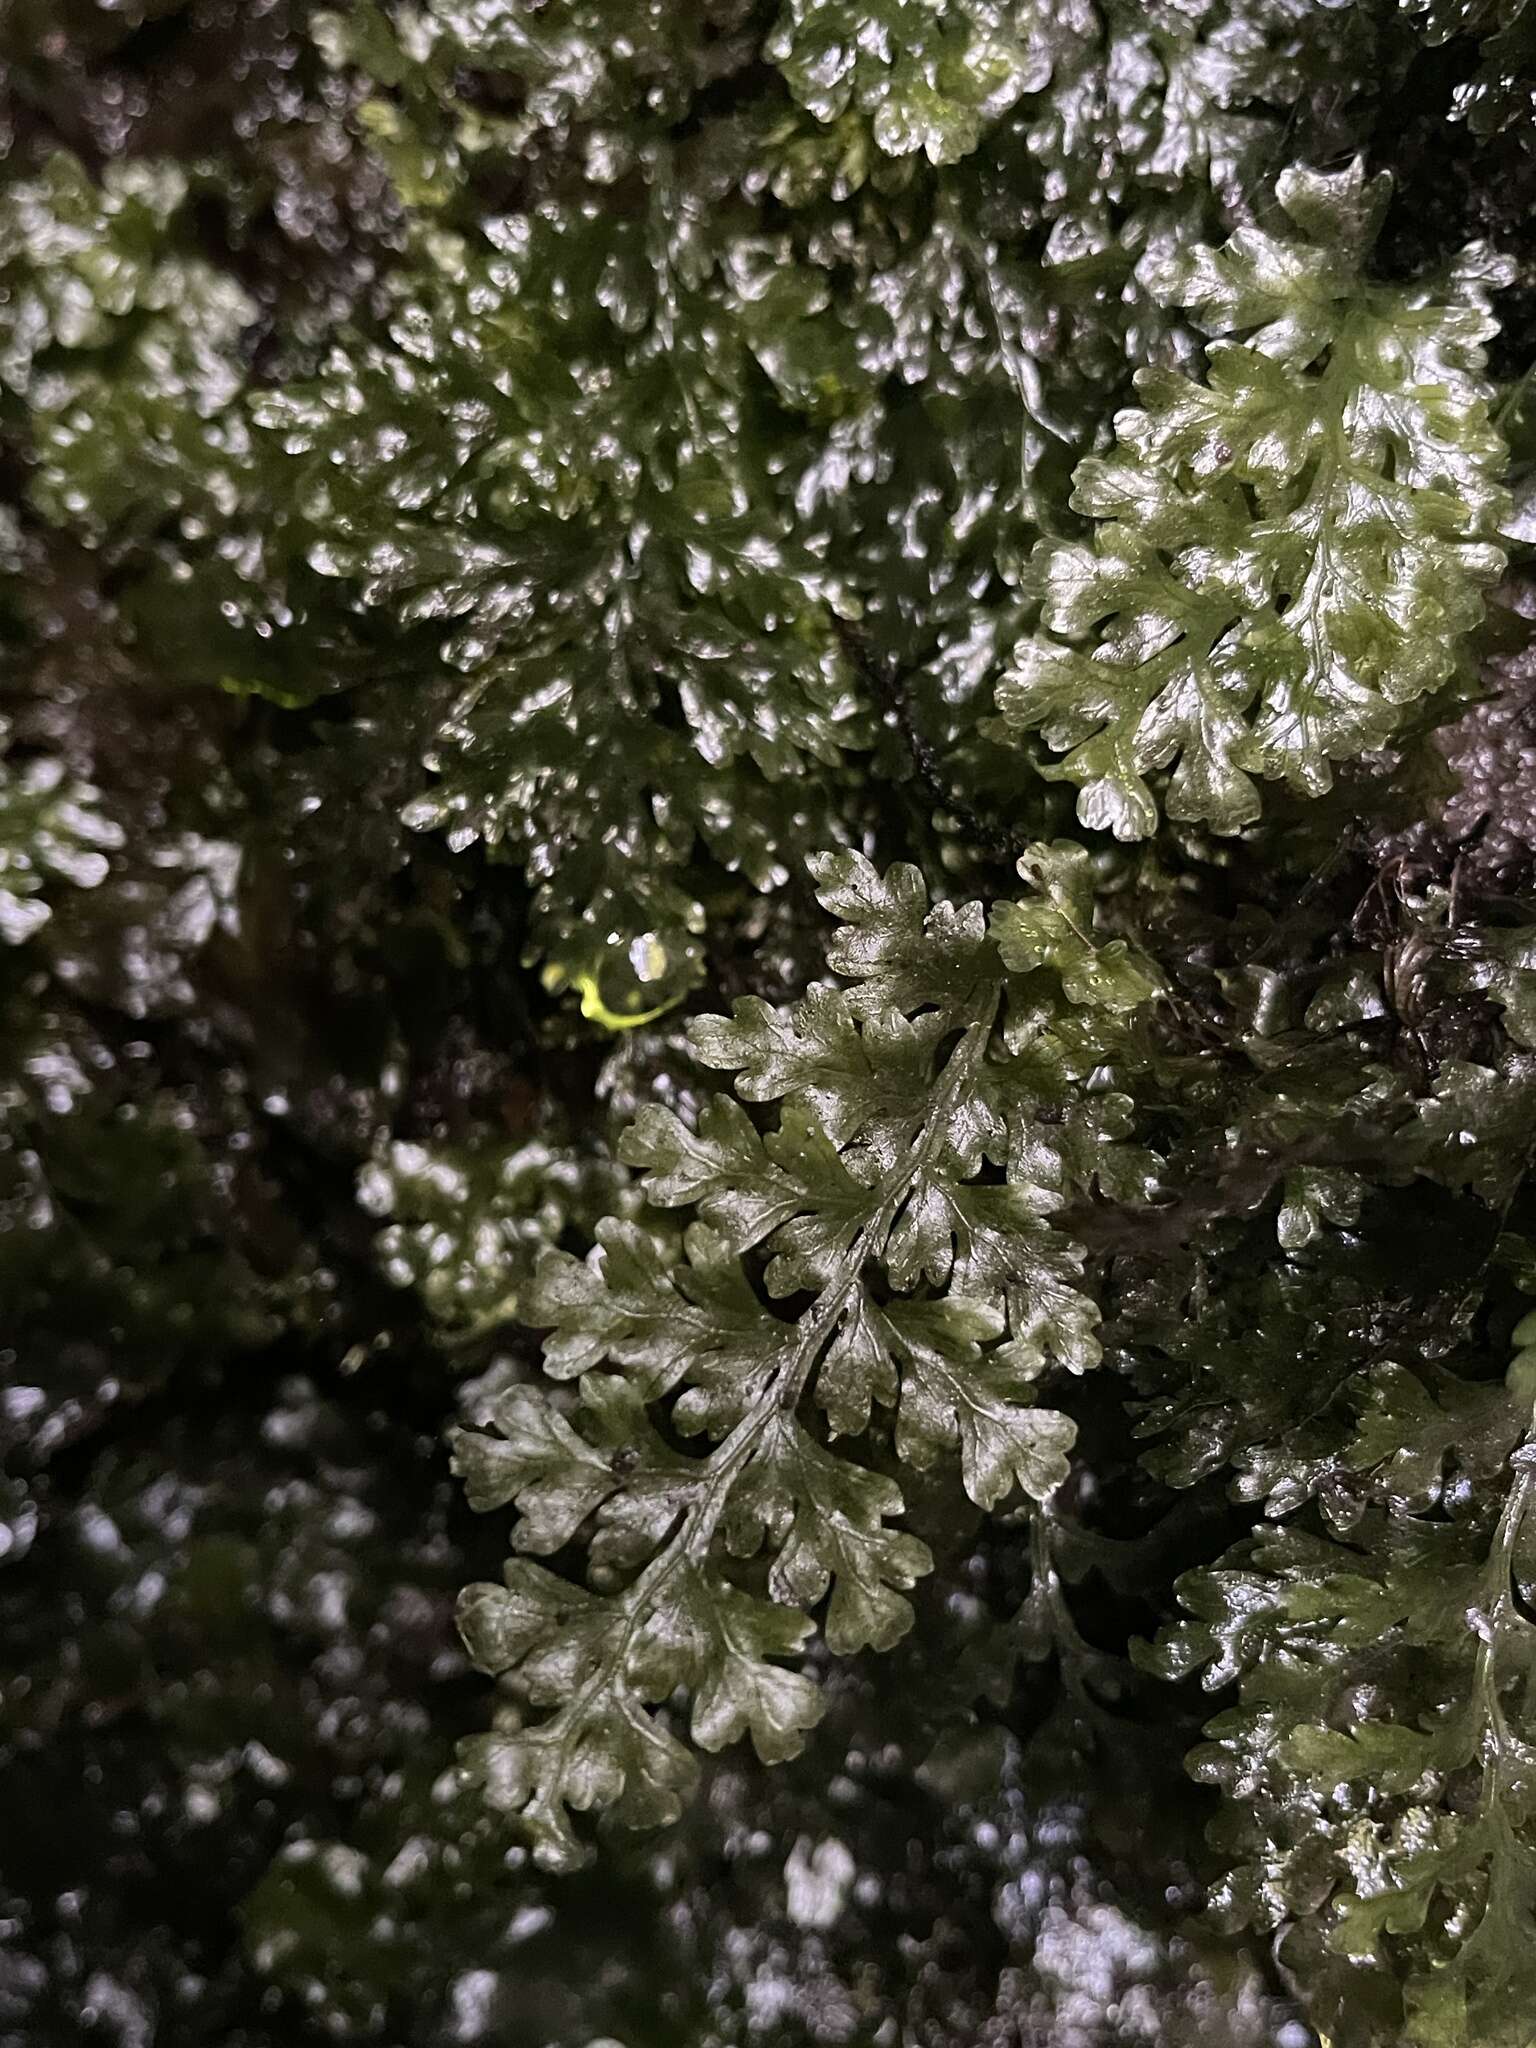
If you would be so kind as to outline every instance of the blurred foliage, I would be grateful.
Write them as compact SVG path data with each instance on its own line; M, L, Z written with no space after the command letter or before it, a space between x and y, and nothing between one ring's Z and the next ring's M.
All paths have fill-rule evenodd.
M557 1246L568 1233L585 1238L611 1209L626 1205L626 1177L605 1152L582 1153L536 1140L513 1146L430 1147L414 1141L392 1140L360 1171L357 1201L371 1216L387 1220L376 1238L376 1252L388 1281L396 1287L416 1289L450 1347L473 1343L518 1318L541 1250Z
M1510 131L1520 134L1529 148L1536 101L1536 17L1527 0L1403 0L1419 20L1420 32L1432 47L1441 47L1463 37L1476 40L1477 63L1469 78L1459 84L1453 102L1454 117L1466 120L1480 137Z

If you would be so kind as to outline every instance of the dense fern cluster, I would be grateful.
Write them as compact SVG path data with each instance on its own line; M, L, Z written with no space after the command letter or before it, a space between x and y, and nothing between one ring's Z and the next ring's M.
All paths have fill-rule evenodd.
M706 1758L749 1741L764 1764L808 1757L845 1684L921 1686L932 1773L994 1729L1102 1776L1132 1726L1177 1740L1194 1712L1207 1917L1260 1952L1333 2048L1529 2048L1536 2002L1536 856L1519 750L1532 726L1536 7L1527 0L949 0L397 0L291 8L226 83L227 138L163 142L134 83L143 48L73 1L52 41L21 6L0 215L0 634L0 1262L25 1386L0 1555L48 1535L54 1457L129 1402L297 1357L445 1422L469 1502L510 1529L510 1561L460 1596L462 1643L499 1694L461 1745L455 1806L504 1857L567 1872L633 1827L683 1825ZM310 1937L280 1923L292 1873L257 1887L254 1955L279 1978ZM50 112L104 65L109 84L71 124ZM434 1844L434 1804L416 1787L409 1842Z

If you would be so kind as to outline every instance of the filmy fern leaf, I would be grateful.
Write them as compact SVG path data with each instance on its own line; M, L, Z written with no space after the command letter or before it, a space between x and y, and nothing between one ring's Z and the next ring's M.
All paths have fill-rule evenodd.
M1081 1286L1081 1253L1051 1222L1070 1197L1138 1176L1125 1097L1084 1090L1152 986L1123 943L1093 938L1091 867L1080 847L1036 848L1022 865L1037 891L1014 906L933 906L914 868L879 873L854 853L823 858L815 868L822 904L843 919L828 956L843 985L817 987L787 1014L750 999L691 1033L700 1060L736 1074L736 1095L715 1097L692 1128L658 1106L640 1114L622 1146L654 1206L690 1214L679 1262L661 1270L654 1240L634 1223L610 1218L587 1260L551 1251L539 1267L529 1318L547 1325L546 1372L579 1385L579 1403L521 1385L495 1403L489 1429L460 1433L455 1456L477 1507L519 1507L506 1583L468 1588L460 1621L477 1664L510 1677L536 1718L469 1743L466 1760L492 1804L523 1819L544 1862L561 1867L580 1854L567 1809L600 1806L637 1825L676 1813L693 1778L693 1760L650 1709L686 1686L694 1743L711 1750L748 1733L767 1760L796 1753L820 1709L812 1680L781 1662L804 1646L823 1600L826 1645L836 1654L890 1647L911 1624L907 1592L931 1566L925 1544L896 1525L905 1507L898 1481L840 1444L892 1426L897 1457L920 1467L955 1455L970 1498L990 1509L1016 1491L1042 1501L1064 1477L1074 1425L1035 1401L1036 1381L1051 1364L1078 1372L1097 1363L1096 1309ZM590 1591L534 1562L587 1534ZM744 1105L780 1105L762 1131Z
M413 828L444 829L459 850L478 839L521 857L536 885L530 958L544 961L547 982L581 991L588 1014L622 1024L675 1000L699 978L705 913L691 865L701 845L764 890L785 878L779 849L815 811L836 814L825 772L872 737L832 623L840 597L809 550L793 542L752 421L756 372L737 334L702 323L678 344L680 280L714 261L700 230L673 224L641 236L618 222L574 248L559 236L500 223L391 308L383 336L345 338L314 385L258 399L255 415L290 459L313 567L356 588L360 604L437 634L442 664L461 684L427 759L435 780L406 810Z
M895 157L922 150L935 165L955 161L975 149L987 120L1047 83L1052 69L1040 19L990 0L969 0L941 10L922 0L888 0L872 9L851 9L835 0L790 0L770 46L798 100L821 121L831 122L855 107L869 118L877 147Z
M1488 417L1482 345L1493 331L1486 295L1506 270L1484 250L1471 247L1439 283L1408 287L1371 285L1362 273L1388 195L1386 178L1367 179L1359 162L1338 174L1291 169L1277 183L1292 235L1242 228L1225 247L1170 257L1160 287L1212 336L1205 381L1151 368L1137 374L1143 407L1120 414L1114 451L1079 465L1071 504L1095 523L1090 540L1044 543L1034 565L1042 593L1042 631L1022 646L998 693L1004 720L1018 731L1038 729L1058 761L1045 772L1077 783L1082 822L1134 840L1155 830L1159 808L1150 777L1171 769L1161 800L1169 817L1233 832L1259 816L1258 776L1316 795L1330 787L1333 764L1387 743L1411 703L1447 683L1504 558L1492 539L1502 512L1502 444Z
M1384 1363L1355 1383L1356 1424L1336 1459L1328 1523L1265 1528L1213 1569L1187 1574L1178 1588L1189 1617L1164 1637L1152 1662L1168 1677L1200 1670L1212 1690L1238 1681L1238 1703L1212 1720L1191 1768L1229 1798L1212 1834L1232 1870L1215 1901L1232 1925L1285 1926L1284 1952L1320 2009L1363 2040L1405 2042L1416 2048L1524 2048L1536 1981L1529 1962L1536 1925L1536 1859L1532 1855L1535 1641L1527 1610L1532 1561L1529 1364L1516 1363L1507 1386Z

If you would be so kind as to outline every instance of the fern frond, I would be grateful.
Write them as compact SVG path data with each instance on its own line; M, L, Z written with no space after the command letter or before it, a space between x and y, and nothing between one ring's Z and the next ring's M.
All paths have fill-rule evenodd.
M1513 1390L1382 1367L1362 1385L1358 1426L1342 1456L1361 1497L1352 1518L1335 1530L1267 1529L1211 1570L1188 1574L1178 1589L1189 1616L1163 1639L1153 1663L1167 1677L1199 1670L1212 1690L1238 1682L1238 1704L1212 1721L1191 1768L1231 1802L1215 1829L1231 1872L1216 1901L1232 1925L1291 1926L1288 1961L1304 1972L1316 2006L1369 2038L1427 2048L1523 2048L1535 1989L1536 1861L1532 1848L1536 1637L1524 1608L1531 1567L1530 1507L1536 1456Z
M1506 269L1485 250L1470 248L1440 283L1406 288L1368 283L1363 269L1387 196L1385 178L1367 180L1359 163L1339 173L1288 170L1277 187L1292 235L1242 228L1224 248L1170 258L1160 286L1212 336L1205 381L1151 368L1137 373L1144 407L1119 415L1114 452L1079 465L1072 505L1094 522L1090 540L1044 543L1033 566L1042 591L1042 630L1021 647L997 694L1004 721L1017 732L1038 730L1057 760L1045 772L1076 783L1081 821L1130 840L1152 834L1160 814L1232 833L1260 816L1259 777L1317 795L1331 786L1332 764L1388 743L1413 704L1454 675L1504 558L1493 539L1503 511L1503 445L1489 418L1482 345L1494 331L1487 295Z
M509 1677L538 1718L470 1743L465 1760L493 1804L523 1820L543 1861L564 1866L580 1854L567 1809L600 1805L639 1825L677 1812L694 1777L690 1755L650 1711L682 1685L692 1694L691 1737L709 1750L748 1732L766 1760L797 1752L820 1707L812 1681L782 1665L813 1633L812 1609L834 1654L890 1647L912 1622L907 1593L931 1566L925 1544L896 1526L905 1504L895 1477L850 1455L839 1439L893 1437L897 1458L920 1468L954 1456L970 1498L989 1509L1016 1492L1043 1501L1066 1474L1073 1423L1036 1402L1036 1381L1053 1364L1077 1373L1097 1363L1096 1309L1081 1285L1082 1255L1051 1219L1074 1196L1139 1175L1126 1098L1084 1090L1153 986L1122 942L1095 940L1089 859L1079 847L1036 847L1022 864L1038 891L1014 906L932 906L917 871L834 854L814 866L822 904L844 920L828 951L842 984L816 988L788 1013L750 999L692 1029L696 1056L737 1076L735 1097L716 1096L692 1127L658 1106L642 1111L621 1147L654 1206L689 1213L681 1260L665 1271L637 1224L608 1220L587 1260L552 1251L541 1261L529 1317L550 1326L545 1371L580 1385L578 1406L529 1386L503 1396L486 1431L460 1433L455 1456L477 1506L519 1506L506 1585L469 1588L460 1619L475 1662ZM592 1591L529 1562L586 1534ZM780 1106L762 1131L743 1104Z

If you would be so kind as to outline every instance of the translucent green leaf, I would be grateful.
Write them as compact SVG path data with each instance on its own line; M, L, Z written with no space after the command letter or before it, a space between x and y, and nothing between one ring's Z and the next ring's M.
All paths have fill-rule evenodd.
M1340 173L1285 172L1278 193L1296 236L1243 228L1223 249L1171 254L1157 271L1160 290L1192 310L1212 336L1204 383L1151 368L1137 375L1144 408L1119 415L1115 451L1080 465L1072 503L1095 523L1090 542L1045 542L1036 559L1044 629L1021 647L997 694L1005 721L1017 731L1038 729L1058 760L1047 772L1078 784L1081 821L1129 840L1150 835L1160 814L1233 832L1259 817L1258 779L1281 780L1312 795L1329 789L1333 763L1381 747L1401 727L1407 705L1448 682L1504 559L1492 541L1501 517L1502 444L1488 417L1481 345L1493 331L1486 301L1503 268L1472 250L1440 289L1372 286L1359 273L1384 196L1357 165Z

